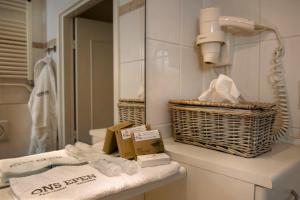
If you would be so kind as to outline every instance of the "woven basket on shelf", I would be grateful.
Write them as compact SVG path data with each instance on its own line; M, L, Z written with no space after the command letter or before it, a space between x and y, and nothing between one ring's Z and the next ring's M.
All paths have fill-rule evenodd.
M173 131L175 141L221 151L232 154L248 158L257 156L271 150L273 126L276 113L275 108L275 104L259 103L252 103L246 102L239 104L234 104L209 102L194 100L170 100L169 105L171 110Z
M119 112L120 122L127 121L131 122L135 125L137 126L140 125L145 124L145 109L144 100L136 99L120 99L118 104Z

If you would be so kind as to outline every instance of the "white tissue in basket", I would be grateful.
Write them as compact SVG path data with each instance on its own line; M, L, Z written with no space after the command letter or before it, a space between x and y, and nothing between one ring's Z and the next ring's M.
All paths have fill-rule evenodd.
M208 89L201 94L198 98L198 100L203 101L218 102L222 102L239 103L240 92L238 90L233 80L227 76L220 74L217 79L212 80Z

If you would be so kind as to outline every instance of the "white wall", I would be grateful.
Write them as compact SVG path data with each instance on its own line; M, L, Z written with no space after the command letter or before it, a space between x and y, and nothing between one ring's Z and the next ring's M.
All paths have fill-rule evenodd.
M159 128L164 136L169 136L171 133L170 125L171 121L167 103L169 99L188 98L196 98L202 90L202 80L203 78L198 59L197 51L194 47L194 43L197 33L197 18L199 10L202 6L202 2L198 0L148 0L146 6L147 12L146 32L147 39L146 62L146 115L147 123L151 124L153 128Z
M139 88L144 86L144 61L145 63L144 55L145 33L145 7L141 7L137 9L129 12L119 17L119 30L120 52L120 98L137 98L137 95Z
M46 26L47 34L47 41L57 38L58 30L58 14L62 11L69 5L73 3L79 1L77 0L46 0L46 14L47 12L46 20L47 28Z
M225 0L167 0L163 1L155 0L148 0L147 3L147 81L147 122L159 128L167 134L170 134L170 119L167 104L167 100L175 98L195 98L206 88L215 75L212 70L201 67L200 61L197 58L197 53L193 45L197 32L197 19L200 8L211 7L211 6L220 7L223 15L227 15L238 16L252 19L267 25L276 25L283 36L286 49L284 61L285 75L288 88L288 94L291 117L292 121L291 124L290 133L293 137L300 138L300 112L299 103L300 61L299 57L300 45L300 27L296 19L300 19L300 2L296 0ZM234 62L230 73L244 97L249 100L258 101L274 101L272 97L272 90L268 80L272 51L276 44L273 34L269 33L258 36L247 38L236 38L235 45Z
M32 40L33 42L44 43L47 41L46 38L46 1L44 0L33 0L31 1L32 5ZM46 54L44 49L33 48L32 51L32 62L33 64L39 59L45 56Z
M81 0L45 0L46 2L46 40L49 41L53 39L58 39L59 15L59 13L61 13L64 9L77 2ZM53 52L52 53L53 61L57 63L57 53Z
M213 0L215 1L204 0L204 6L217 6L221 8L224 15L229 15L247 17L263 24L277 26L283 38L286 52L283 61L287 86L290 112L291 116L290 135L300 139L300 109L299 105L300 63L299 55L300 47L300 27L296 19L300 19L300 2L296 0L254 0L250 1L244 0L229 0L225 2L221 0ZM270 33L265 33L260 36L249 38L240 39L236 40L234 64L231 70L231 75L236 82L243 95L248 99L253 100L272 102L274 101L272 88L269 81L271 57L273 51L276 46L277 42L274 38L274 34Z

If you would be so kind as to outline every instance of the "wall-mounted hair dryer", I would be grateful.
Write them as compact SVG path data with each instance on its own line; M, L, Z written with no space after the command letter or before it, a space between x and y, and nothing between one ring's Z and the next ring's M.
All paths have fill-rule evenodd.
M289 126L289 118L286 87L284 79L282 63L282 58L284 54L284 47L279 32L274 28L272 28L258 24L250 20L241 18L226 16L220 16L220 12L219 8L207 8L200 11L200 19L199 23L200 35L197 36L197 45L201 47L204 63L209 64L214 64L214 66L228 66L232 65L232 52L231 47L233 46L231 40L231 35L234 34L242 33L243 35L248 34L254 35L266 31L271 31L275 33L279 45L273 52L271 71L272 85L276 96L276 100L280 113L278 119L280 126L275 127L275 133L272 139L276 140L281 136L287 133Z
M231 65L232 55L231 46L231 33L255 33L255 22L247 19L240 18L228 16L220 16L220 8L207 8L200 11L200 18L199 23L200 35L198 35L196 44L201 46L202 53L203 55L204 63L209 64L213 64L217 66Z

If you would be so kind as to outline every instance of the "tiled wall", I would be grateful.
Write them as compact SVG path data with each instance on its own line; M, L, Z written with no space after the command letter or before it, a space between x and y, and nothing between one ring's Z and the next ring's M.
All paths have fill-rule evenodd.
M170 135L170 118L167 103L169 99L180 98L195 98L202 92L202 71L198 59L197 51L194 47L194 43L197 33L197 17L202 4L201 0L147 0L146 13L147 13L146 30L147 43L146 68L146 115L147 123L151 124L153 128L159 128L165 137Z
M216 77L212 70L201 65L197 57L197 52L193 47L193 43L197 34L197 19L200 8L211 7L220 7L223 15L228 15L248 18L267 25L276 25L284 39L286 51L284 59L285 76L288 88L288 97L292 123L291 124L290 133L292 142L299 142L294 138L300 138L300 107L299 103L300 77L300 28L299 24L300 14L300 1L295 0L187 0L148 0L147 3L147 71L147 121L162 130L166 135L170 135L170 119L167 104L168 100L174 98L195 98L207 87L212 79ZM234 60L229 73L236 83L242 94L247 100L269 101L273 101L272 89L268 80L272 52L276 44L273 33L266 33L259 36L249 37L245 38L241 37L235 37Z
M145 28L145 6L138 8L119 16L119 24L120 62L120 98L136 98L139 88L144 85L144 60ZM129 2L129 1L120 0L118 5L121 6Z

